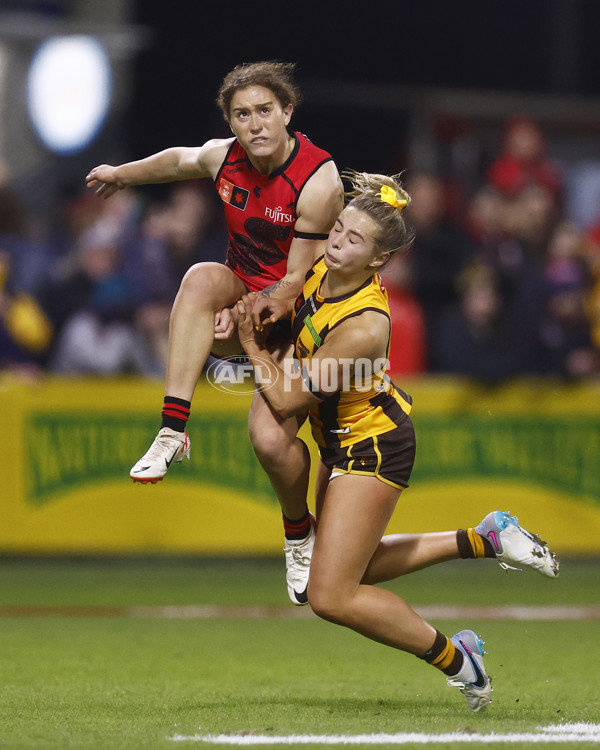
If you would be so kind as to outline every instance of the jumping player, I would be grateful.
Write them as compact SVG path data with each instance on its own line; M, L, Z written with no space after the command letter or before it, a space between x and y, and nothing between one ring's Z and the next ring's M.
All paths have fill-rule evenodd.
M100 165L91 170L85 180L104 199L127 186L211 177L223 202L230 242L225 264L205 262L192 266L183 278L170 318L169 349L161 429L148 451L129 472L134 482L153 483L162 480L171 463L189 457L190 445L186 429L194 390L211 351L221 356L241 351L236 342L222 341L231 325L226 309L250 291L277 298L297 295L343 204L343 187L331 155L311 143L305 136L288 128L300 94L292 79L294 65L290 63L262 62L239 65L224 78L216 101L234 136L230 138L210 140L200 147L175 147L120 166ZM306 585L314 536L306 502L310 458L307 446L296 436L304 416L280 418L260 395L252 401L249 418L249 433L255 453L268 475L282 507L285 534L288 593L295 604L306 604ZM277 341L279 357L289 348L289 337L285 345ZM215 325L222 339L215 341Z
M448 532L383 536L403 488L407 487L415 455L415 436L410 418L411 398L392 383L385 371L390 335L390 321L386 295L378 273L395 252L406 250L412 239L400 212L411 199L394 177L349 173L353 186L350 201L332 228L324 255L310 271L301 295L291 304L296 361L281 368L269 354L264 336L254 325L252 301L246 298L239 302L238 333L252 364L272 367L270 386L263 394L284 419L309 411L312 433L319 446L321 459L317 480L316 505L318 527L309 578L308 600L316 614L386 645L414 654L445 673L449 685L459 687L472 711L485 711L490 701L491 684L483 662L483 640L468 628L448 638L416 613L400 596L373 585L454 558L495 557L503 567L529 566L552 578L558 575L558 563L546 544L520 527L516 518L502 511L492 511L477 527Z

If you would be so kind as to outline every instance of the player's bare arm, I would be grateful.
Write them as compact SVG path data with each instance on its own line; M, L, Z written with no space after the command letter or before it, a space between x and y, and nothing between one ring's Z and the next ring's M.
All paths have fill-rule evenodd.
M223 161L233 139L213 139L198 147L172 147L140 160L130 162L117 166L103 164L92 169L86 177L87 188L95 188L98 195L106 199L127 186L162 183L215 176Z
M238 317L238 336L251 364L255 367L269 369L269 377L264 379L271 383L264 395L277 413L284 418L303 413L322 399L311 392L300 375L294 377L274 361L266 346L266 337L265 332L258 331L252 320L252 304L247 296L237 303ZM330 366L332 361L338 361L338 383L342 383L344 374L348 372L352 377L354 370L354 363L360 359L367 359L373 362L386 359L390 325L386 316L374 311L366 311L360 315L342 323L331 332L326 341L319 350L318 357L309 360L311 372L320 367L320 363L328 367L327 382L331 379Z
M329 333L325 342L312 359L307 361L309 377L320 383L329 383L332 360L338 362L337 379L333 383L342 384L345 377L354 378L356 362L387 363L387 350L390 332L390 322L386 315L376 311L367 310L342 322ZM373 371L381 369L377 366Z
M306 274L313 265L315 260L324 253L326 240L329 233L343 207L343 186L336 167L333 162L326 162L309 180L302 191L297 206L297 218L295 226L295 235L290 247L286 274L282 279L262 290L261 294L266 297L290 300L295 300L303 285ZM273 308L273 315L279 314Z

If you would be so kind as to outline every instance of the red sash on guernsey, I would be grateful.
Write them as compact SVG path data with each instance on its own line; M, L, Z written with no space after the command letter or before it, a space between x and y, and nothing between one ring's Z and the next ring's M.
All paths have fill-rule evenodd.
M311 176L325 163L333 159L329 153L313 145L302 133L293 133L296 142L290 157L282 166L269 175L262 175L255 170L237 139L233 142L214 182L223 202L230 240L226 261L226 265L240 278L250 291L259 291L279 280L285 275L290 244L293 238L296 219L296 207L302 189Z

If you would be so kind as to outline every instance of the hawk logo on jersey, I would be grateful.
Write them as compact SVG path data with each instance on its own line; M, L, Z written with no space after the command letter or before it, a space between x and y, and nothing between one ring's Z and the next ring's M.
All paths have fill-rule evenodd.
M249 191L243 188L238 187L221 177L218 192L224 202L241 210L245 210L249 197Z
M302 342L298 341L297 346L298 354L301 359L305 359L309 354L310 353L308 349Z

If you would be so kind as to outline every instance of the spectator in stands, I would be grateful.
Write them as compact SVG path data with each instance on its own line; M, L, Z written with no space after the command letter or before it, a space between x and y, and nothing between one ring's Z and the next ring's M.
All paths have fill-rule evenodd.
M502 295L508 298L512 297L518 278L521 273L524 261L524 249L509 228L507 220L508 200L498 189L486 183L472 196L467 206L467 228L473 242L473 256L475 260L492 268L496 274Z
M138 225L136 234L123 248L124 261L123 265L124 271L136 290L136 297L141 302L156 301L172 303L185 273L195 263L205 261L223 262L227 245L226 229L215 207L212 195L194 183L176 184L172 187L168 199L150 205ZM118 197L128 192L123 191L114 197ZM106 206L113 202L107 201Z
M87 190L85 193L67 194L52 217L47 217L46 224L47 241L51 251L52 259L52 264L45 281L44 285L51 281L58 281L71 272L71 267L76 265L74 249L77 245L80 236L92 226L98 219L102 212L102 206L98 207L98 201L94 201Z
M504 138L501 152L488 168L486 175L486 181L498 189L508 197L513 197L525 188L534 185L540 186L548 190L555 199L560 199L561 183L559 172L548 158L546 139L539 125L529 117L515 116L506 121L504 128Z
M541 321L540 332L544 355L543 364L545 374L571 378L591 377L600 373L600 359L593 345L591 328L586 306L590 291L590 277L582 256L581 249L583 237L574 225L566 222L559 225L553 235L548 248L544 277L547 291L547 300Z
M33 297L22 291L13 291L11 274L11 256L6 251L0 251L0 368L22 373L37 374L41 372L40 363L44 353L50 345L53 333L51 323Z
M104 231L99 223L83 235L77 255L78 265L73 273L60 282L49 284L41 295L45 308L53 321L56 331L55 346L48 363L53 371L74 374L119 374L133 372L149 372L151 368L150 359L132 324L134 308L130 285L120 269L120 256L113 242L112 230Z
M11 278L11 288L15 293L20 292L30 295L35 295L49 274L53 259L50 249L44 241L33 236L32 223L27 216L19 198L9 184L0 182L0 250L10 256Z
M528 188L509 199L496 188L489 185L483 185L470 200L467 209L467 225L474 244L473 260L477 263L488 267L492 272L499 295L503 302L501 314L507 325L514 329L515 345L519 346L523 354L521 361L524 372L537 372L539 368L539 335L540 317L544 302L544 288L543 277L545 241L550 214L546 210L551 204L544 201L545 191L541 195L542 199L537 201L537 210L531 209L530 202L535 207L538 187Z
M415 233L415 242L408 261L415 279L415 292L424 311L426 326L428 368L433 371L440 371L439 350L440 325L446 310L458 300L453 280L473 253L471 239L457 224L446 219L443 181L438 176L424 173L415 173L407 178L407 190L414 198L406 213Z
M517 238L522 245L526 256L544 258L549 240L561 216L560 210L552 194L547 188L537 185L531 185L517 192L508 203L507 220L507 225L509 229Z
M494 382L520 374L523 368L519 353L519 347L515 345L514 333L503 314L503 301L499 292L497 279L492 269L486 265L474 264L465 268L457 278L457 288L461 301L448 311L442 320L439 352L440 368L446 372L470 377L488 382Z

